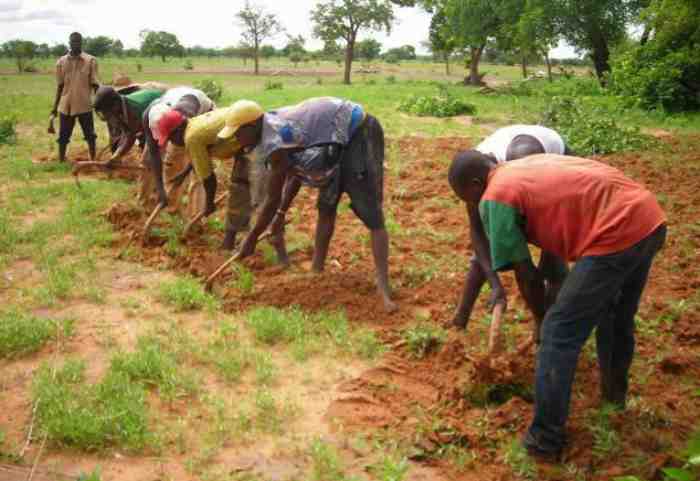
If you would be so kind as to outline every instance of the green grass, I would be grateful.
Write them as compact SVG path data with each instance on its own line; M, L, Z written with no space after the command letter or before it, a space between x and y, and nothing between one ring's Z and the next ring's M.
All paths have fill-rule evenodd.
M281 344L290 346L294 358L299 361L303 361L315 354L333 348L340 352L356 354L367 359L375 358L383 352L384 348L374 334L364 330L352 331L346 316L343 312L319 312L312 314L307 313L295 307L284 309L269 307L261 307L250 310L246 317L255 339L260 343L267 345L274 345Z
M118 447L137 452L147 446L152 439L148 429L148 419L144 388L141 384L132 382L126 374L112 371L108 372L101 381L94 384L85 382L85 362L76 360L70 360L54 372L48 364L43 364L36 374L33 384L33 399L37 406L37 425L40 431L46 433L48 439L57 445L77 448L86 451L99 451L112 447Z
M507 444L503 458L504 462L510 467L513 474L518 477L525 479L537 479L537 467L534 461L530 457L521 442L517 439L513 439Z
M153 386L158 388L160 394L167 399L190 395L196 392L197 384L193 376L183 370L175 356L169 351L160 339L153 337L141 337L137 342L136 350L130 353L122 352L115 355L111 360L110 368L113 372L126 375L131 381L139 381L148 386Z
M37 317L17 310L0 312L0 358L17 358L38 351L48 342L59 337L72 336L74 329L74 320L54 320Z
M310 453L312 461L312 466L310 476L310 481L349 481L350 479L345 474L345 468L336 449L331 445L319 438L312 441L310 449Z
M443 344L447 337L447 331L440 327L428 324L418 324L403 331L403 337L407 344L408 349L412 356L416 358L422 358L435 351Z
M219 302L213 295L206 293L203 286L197 279L190 277L180 277L172 281L166 282L160 285L159 290L159 296L160 300L169 305L173 306L177 311L182 312L200 310L205 308L210 311L215 311L219 306Z

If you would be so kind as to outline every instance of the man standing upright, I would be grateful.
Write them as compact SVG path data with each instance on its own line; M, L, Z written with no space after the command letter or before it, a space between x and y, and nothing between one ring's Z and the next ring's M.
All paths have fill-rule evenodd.
M66 151L77 119L80 124L85 139L88 144L90 160L95 161L96 145L96 137L93 118L91 97L98 87L96 59L82 51L82 34L75 32L70 35L70 51L56 62L56 71L57 89L51 116L59 115L59 160L63 163L66 159Z

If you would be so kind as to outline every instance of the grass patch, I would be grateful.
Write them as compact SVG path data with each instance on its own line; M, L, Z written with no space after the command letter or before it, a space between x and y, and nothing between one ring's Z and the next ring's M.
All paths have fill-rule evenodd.
M526 449L519 440L513 438L507 446L505 451L504 458L505 463L508 465L515 476L526 479L535 479L537 475L537 467L535 463L528 454Z
M163 283L160 287L159 294L160 299L165 303L173 306L177 311L182 312L200 310L204 308L212 312L218 309L219 305L218 301L213 295L206 293L200 282L193 278L189 277L180 277L173 281Z
M196 383L193 377L183 372L174 355L166 350L161 340L154 337L142 337L137 342L136 352L128 353L118 353L111 360L110 368L113 372L126 375L131 381L139 381L148 386L157 387L161 395L168 399L190 395L196 392Z
M461 115L474 115L476 112L476 106L467 102L460 97L453 94L447 86L439 85L437 94L429 95L413 95L400 103L397 110L419 116L450 117Z
M605 405L591 418L590 429L593 435L594 442L592 450L595 457L599 459L605 459L618 450L620 446L620 439L618 434L611 425L610 420L611 415L615 412L616 408L612 405Z
M74 320L54 320L36 317L16 310L10 310L0 313L0 358L17 358L38 351L49 341L63 336L67 337L72 335L74 331Z
M426 324L419 324L403 331L403 337L412 356L416 358L422 358L435 351L443 344L447 337L447 332L442 327Z
M366 358L372 358L384 351L377 338L367 331L360 331L352 333L346 316L343 311L331 312L320 312L313 314L309 314L295 307L284 309L272 307L253 308L247 315L248 323L257 341L267 345L286 344L291 346L293 357L300 361L304 361L314 354L326 350L330 346L342 352L358 354Z
M315 439L312 443L310 450L312 465L310 476L310 481L345 481L350 479L344 473L345 469L338 453L331 445L320 439Z
M33 402L38 402L37 415L37 426L53 442L61 446L73 447L87 451L99 451L109 447L119 447L134 451L140 451L149 444L151 437L147 427L148 421L144 387L139 383L135 383L124 373L110 371L98 384L85 383L85 362L77 360L69 360L59 369L54 372L47 364L43 364L36 375L33 385Z

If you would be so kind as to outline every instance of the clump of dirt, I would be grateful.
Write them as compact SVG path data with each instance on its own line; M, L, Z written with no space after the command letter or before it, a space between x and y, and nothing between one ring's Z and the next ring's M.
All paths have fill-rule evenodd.
M121 159L118 166L112 169L108 169L97 166L80 166L80 175L98 176L129 181L134 181L138 180L142 170L140 149L135 148ZM89 162L89 153L87 148L83 148L77 152L69 152L66 159L74 166L79 166L80 162ZM42 153L32 156L33 163L49 163L58 162L56 155L52 153ZM102 152L98 151L98 161L105 162L110 155L103 150Z

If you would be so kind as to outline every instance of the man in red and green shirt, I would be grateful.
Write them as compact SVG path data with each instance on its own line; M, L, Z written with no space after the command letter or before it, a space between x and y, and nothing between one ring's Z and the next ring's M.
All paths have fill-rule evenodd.
M530 453L542 457L559 458L566 441L565 428L572 385L579 353L593 329L597 326L597 344L603 400L624 407L626 399L629 369L634 353L634 319L654 257L664 244L666 233L665 216L653 194L612 167L592 160L548 154L543 154L497 166L482 156L462 156L454 159L449 172L449 181L456 194L467 203L477 204L489 241L492 265L495 271L515 270L518 275L522 294L532 311L544 315L542 338L537 360L535 417L523 442ZM542 275L532 264L528 244L533 244L564 259L576 262L551 308L545 311L545 295Z

